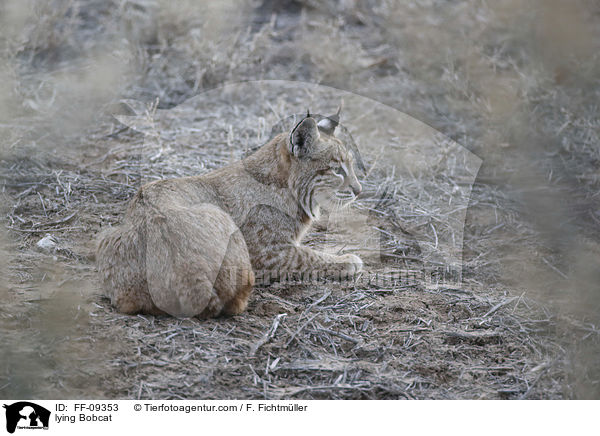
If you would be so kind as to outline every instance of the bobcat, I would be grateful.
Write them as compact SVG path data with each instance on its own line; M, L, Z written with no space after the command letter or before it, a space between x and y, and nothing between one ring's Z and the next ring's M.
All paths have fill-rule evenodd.
M309 113L289 132L281 133L244 159L204 175L156 181L142 186L130 203L122 224L101 233L97 251L98 267L105 291L118 311L126 313L168 314L178 317L212 317L221 314L238 314L245 310L255 280L254 271L263 270L294 271L332 271L351 275L361 271L362 260L354 254L334 255L314 250L299 243L313 221L319 217L320 206L334 198L336 192L351 189L355 197L362 190L353 168L354 157L347 148L334 134L339 121L339 109L336 114L317 122Z

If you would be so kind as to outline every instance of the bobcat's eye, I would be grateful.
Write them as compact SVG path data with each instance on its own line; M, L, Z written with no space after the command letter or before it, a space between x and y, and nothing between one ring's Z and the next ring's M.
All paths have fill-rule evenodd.
M344 176L346 175L345 172L344 168L340 166L335 166L330 169L334 172L334 173L338 175Z

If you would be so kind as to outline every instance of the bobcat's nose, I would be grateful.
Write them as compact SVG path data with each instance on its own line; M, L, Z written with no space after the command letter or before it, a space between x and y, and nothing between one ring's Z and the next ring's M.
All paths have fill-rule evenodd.
M355 185L351 185L351 188L354 195L357 196L361 193L362 189L362 186L358 183Z

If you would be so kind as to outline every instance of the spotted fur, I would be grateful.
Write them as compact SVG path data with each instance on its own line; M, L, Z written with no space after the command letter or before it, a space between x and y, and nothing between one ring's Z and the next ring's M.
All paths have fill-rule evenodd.
M289 132L278 135L247 158L204 175L157 181L142 186L131 202L121 225L107 230L100 235L97 253L98 267L105 292L119 311L126 313L168 314L180 317L198 316L203 317L241 313L245 308L258 271L326 271L330 273L354 274L362 268L362 261L357 256L349 254L340 256L317 251L301 244L302 238L319 214L322 206L335 205L337 192L350 189L356 196L362 189L354 172L352 154L334 134L339 113L318 123L309 114Z

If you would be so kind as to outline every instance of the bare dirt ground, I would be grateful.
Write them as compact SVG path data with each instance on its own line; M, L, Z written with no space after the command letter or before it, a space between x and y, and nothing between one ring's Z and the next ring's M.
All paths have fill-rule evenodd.
M598 122L600 10L592 1L487 2L477 1L257 2L198 6L194 1L74 1L6 2L2 8L0 83L0 177L4 234L0 234L0 396L6 398L204 398L441 399L600 398L600 231L600 143ZM340 102L336 88L383 103L429 125L482 159L467 203L462 248L462 282L458 285L437 285L421 280L370 285L277 285L256 288L247 311L238 317L204 320L120 315L100 293L94 265L94 242L101 227L118 224L127 203L143 181L202 173L238 158L266 140L278 119L307 109L327 113ZM414 170L437 162L443 148L426 148L434 136L392 135L390 124L364 105L352 107L346 95L347 118L343 119L365 158L364 191L353 208L371 211L370 227L387 238L383 250L389 263L371 267L423 270L436 261L427 255L427 247L443 242L450 216L438 208L449 174ZM260 96L232 97L221 86L250 80L291 80L334 87L309 92L265 86ZM386 138L384 150L403 149L408 170L391 177L371 134ZM329 243L322 224L306 239L316 247Z

